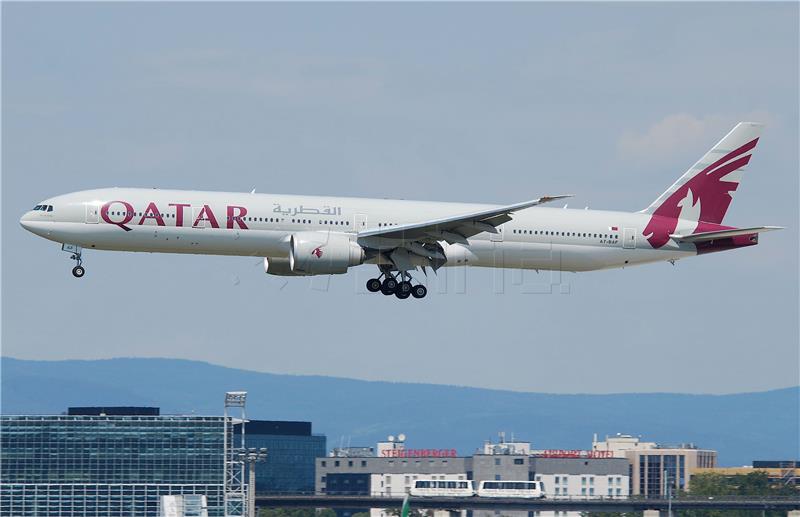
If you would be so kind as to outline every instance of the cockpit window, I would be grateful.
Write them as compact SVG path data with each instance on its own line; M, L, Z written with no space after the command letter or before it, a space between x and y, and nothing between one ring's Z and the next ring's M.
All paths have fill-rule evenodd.
M41 211L52 212L53 210L53 206L51 205L37 205L31 210L36 211Z
M53 210L53 206L51 205L47 205L47 210L48 212L52 212Z
M37 211L41 209L42 207L42 205L37 205L32 209L35 211Z

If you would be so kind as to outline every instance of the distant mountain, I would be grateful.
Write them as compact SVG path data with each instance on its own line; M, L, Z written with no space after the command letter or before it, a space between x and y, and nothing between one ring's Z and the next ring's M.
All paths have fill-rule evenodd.
M455 448L462 454L470 454L486 440L496 438L498 430L533 443L533 447L545 449L590 449L592 434L628 433L662 443L691 443L718 450L720 465L745 465L756 459L784 459L800 457L800 387L763 392L726 395L647 394L567 395L515 392L440 385L360 381L331 377L280 375L227 368L200 362L165 359L121 359L86 361L32 361L2 358L2 414L60 414L69 406L108 405L141 405L161 407L163 413L221 414L224 391L248 390L247 416L256 419L307 420L313 422L314 431L328 435L328 448L340 445L371 445L391 434L406 433L409 448Z

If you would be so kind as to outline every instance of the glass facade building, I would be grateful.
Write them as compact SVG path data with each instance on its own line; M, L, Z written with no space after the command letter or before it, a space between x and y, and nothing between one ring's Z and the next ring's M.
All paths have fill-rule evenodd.
M694 450L688 449L686 451L680 450L665 453L658 450L651 450L638 456L638 470L639 476L638 493L653 498L663 497L670 493L674 494L687 489L690 473L687 466L698 459L705 464L713 464L715 457L705 451L701 454L691 454Z
M268 456L265 462L256 464L256 493L306 493L313 494L315 489L315 463L317 458L326 456L326 436L313 434L311 422L249 420L246 425L246 435L245 439L247 448L266 448Z
M25 416L0 416L0 516L158 516L159 498L163 495L199 494L207 496L209 515L223 516L224 482L224 417L115 415L95 415Z

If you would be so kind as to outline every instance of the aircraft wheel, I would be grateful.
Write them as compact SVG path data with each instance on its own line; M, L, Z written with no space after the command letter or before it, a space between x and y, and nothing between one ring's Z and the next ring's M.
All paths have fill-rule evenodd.
M412 288L412 284L408 281L403 281L398 284L397 291L406 294L411 294Z
M81 266L76 266L72 269L72 273L76 278L80 278L84 276L85 272L84 268Z
M409 298L410 294L410 292L405 292L398 290L395 292L395 296L399 299L405 299Z
M381 290L382 285L380 280L376 278L371 279L366 282L366 287L369 292L377 292Z
M427 288L423 285L419 284L421 285L417 285L412 288L411 293L415 298L419 299L424 298L427 294Z
M396 279L388 275L383 281L382 286L382 290L386 293L391 294L395 292L398 286L398 283Z

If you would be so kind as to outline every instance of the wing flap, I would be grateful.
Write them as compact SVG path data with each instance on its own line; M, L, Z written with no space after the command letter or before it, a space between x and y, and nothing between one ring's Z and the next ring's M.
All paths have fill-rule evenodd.
M441 235L449 233L451 238L460 237L459 239L452 239L456 242L485 231L491 231L487 226L495 227L500 224L511 220L510 214L514 212L552 201L569 197L572 195L560 195L556 196L546 196L533 200L509 205L501 206L485 210L452 216L439 219L369 230L358 233L358 238L373 237L381 237L391 239L420 239L432 236L441 240L448 240Z
M687 235L673 234L669 237L677 241L692 243L697 242L704 242L719 239L745 235L783 229L783 227L773 226L764 226L760 227L740 228L733 229L705 232Z

